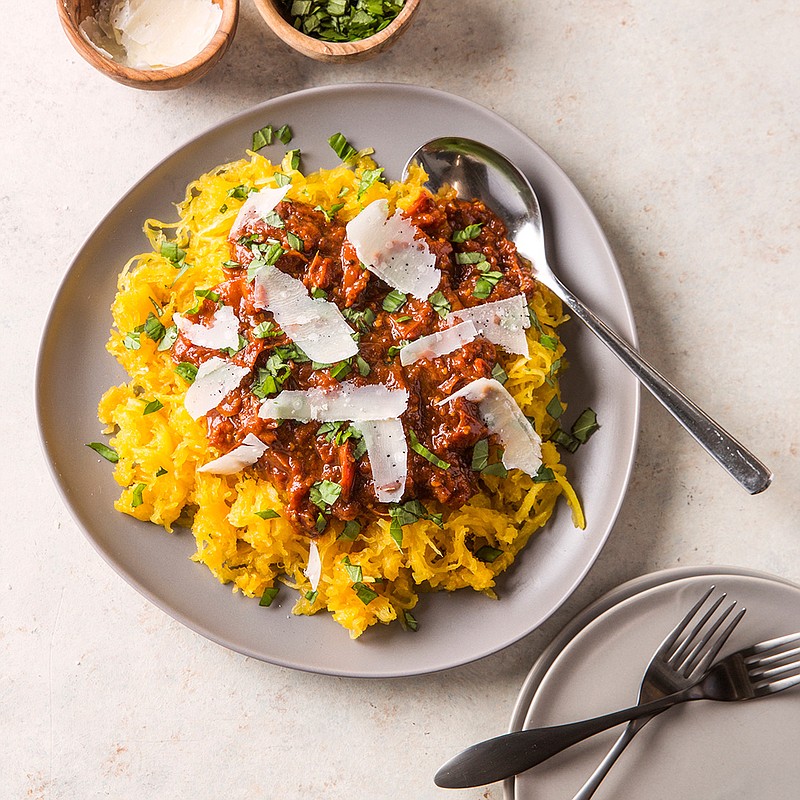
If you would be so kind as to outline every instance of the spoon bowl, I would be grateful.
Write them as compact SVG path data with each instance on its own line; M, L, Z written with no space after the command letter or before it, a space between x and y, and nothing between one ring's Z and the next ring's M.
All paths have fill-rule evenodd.
M502 219L520 255L529 262L537 280L551 290L622 362L653 395L732 477L751 494L759 493L770 485L773 475L768 468L645 360L634 348L607 325L564 285L550 266L547 255L541 208L534 190L523 173L503 155L485 144L460 137L441 137L423 144L407 161L404 172L405 178L412 163L421 166L428 175L427 185L434 191L447 184L455 189L458 195L470 199L479 198Z

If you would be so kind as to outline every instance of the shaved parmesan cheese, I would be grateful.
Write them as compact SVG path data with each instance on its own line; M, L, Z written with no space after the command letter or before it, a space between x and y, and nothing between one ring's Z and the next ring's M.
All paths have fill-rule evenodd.
M397 210L388 220L388 200L379 199L366 206L346 227L347 239L354 245L358 258L368 269L395 289L423 300L427 299L438 287L441 275L436 266L436 258L424 240L416 238L417 228Z
M502 462L507 469L518 468L532 476L536 475L542 463L541 456L541 439L510 394L497 380L482 378L474 381L438 403L440 405L462 397L478 405L480 415L490 432L498 437L503 448Z
M403 497L408 470L407 463L408 451L405 433L400 418L359 422L357 426L362 435L366 445L372 471L374 489L378 501L386 503L399 502Z
M531 325L525 294L520 294L509 298L451 312L447 315L446 320L451 323L455 322L472 321L478 330L478 334L511 353L528 356L529 350L525 330Z
M421 359L432 359L452 352L478 337L478 330L472 321L464 321L438 332L421 337L411 342L400 350L400 361L403 366L409 365Z
M305 391L289 390L282 391L274 398L265 400L259 411L259 417L266 419L286 419L300 421L317 421L324 422L380 420L397 418L407 409L408 393L405 389L392 389L380 384L357 386L347 383L329 391L313 388Z
M93 4L96 17L88 17L80 26L83 33L95 47L123 65L139 69L163 68L181 64L191 59L209 44L220 25L222 17L222 7L211 0L102 0Z
M322 566L319 551L314 540L310 541L308 565L304 573L309 580L311 585L312 591L316 591L318 587L321 576L321 570Z
M240 209L231 229L230 239L238 239L245 226L252 221L265 218L282 201L289 189L289 185L275 188L266 187L257 192L251 192Z
M185 408L194 419L198 419L214 408L232 391L238 387L245 376L249 374L249 369L224 360L218 357L213 357L200 365L194 381L188 389L184 401Z
M220 457L198 468L198 472L206 472L214 474L234 474L257 462L266 450L266 445L251 432L244 439L242 444Z
M352 339L353 330L347 323L335 303L311 297L303 283L273 266L267 266L258 270L255 277L254 303L256 307L270 311L281 329L312 361L329 364L350 358L358 353L358 344Z
M239 341L239 321L234 312L232 307L223 305L215 311L208 326L191 323L179 314L174 314L173 319L178 329L185 337L191 343L199 346L217 350L229 348L238 349Z

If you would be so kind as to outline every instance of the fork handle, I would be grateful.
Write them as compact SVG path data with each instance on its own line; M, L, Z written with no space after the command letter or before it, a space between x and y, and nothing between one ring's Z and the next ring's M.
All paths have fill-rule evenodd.
M746 448L652 366L629 344L617 334L554 276L549 276L545 282L569 308L618 358L668 411L723 468L750 494L756 494L764 490L771 484L772 472Z
M610 750L586 782L574 796L572 800L589 800L594 794L610 770L637 733L656 715L649 716L630 721Z
M464 788L483 785L511 777L535 766L582 740L627 721L653 715L683 701L702 698L694 686L689 688L653 701L587 720L547 727L528 729L502 735L473 745L458 754L442 766L433 778L436 785L446 788Z

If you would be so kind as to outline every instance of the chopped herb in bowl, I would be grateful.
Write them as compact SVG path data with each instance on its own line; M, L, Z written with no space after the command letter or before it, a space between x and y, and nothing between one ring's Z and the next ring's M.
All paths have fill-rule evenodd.
M331 42L349 42L365 39L376 34L388 26L397 16L405 5L405 0L282 0L289 21L298 31L321 40Z

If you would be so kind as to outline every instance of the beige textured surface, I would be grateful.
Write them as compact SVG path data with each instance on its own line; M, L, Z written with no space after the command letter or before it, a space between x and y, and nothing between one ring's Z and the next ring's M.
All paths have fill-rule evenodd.
M800 581L800 432L800 327L798 320L800 61L798 12L792 0L735 0L722 6L678 0L555 0L551 3L426 0L408 34L389 53L363 65L329 66L309 61L278 44L245 0L237 39L223 62L199 84L170 94L142 94L103 79L73 53L57 24L54 2L4 3L0 15L10 35L0 53L2 108L0 223L3 231L2 404L0 610L0 799L10 798L331 798L500 798L500 786L452 793L435 789L430 778L441 760L473 740L503 731L528 664L568 617L608 588L639 574L681 564L728 564L754 567ZM42 463L32 411L33 365L47 308L73 252L107 208L162 156L199 131L258 101L307 86L373 79L424 84L455 92L490 107L529 134L561 164L592 205L615 251L631 295L643 350L661 369L762 457L778 476L766 494L750 499L648 398L644 397L639 454L627 500L604 553L576 594L544 629L503 653L445 674L406 680L366 682L301 674L252 661L207 642L152 607L102 563L68 516Z

